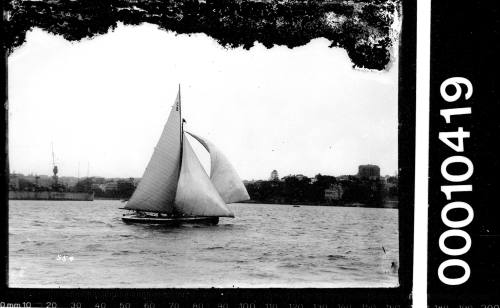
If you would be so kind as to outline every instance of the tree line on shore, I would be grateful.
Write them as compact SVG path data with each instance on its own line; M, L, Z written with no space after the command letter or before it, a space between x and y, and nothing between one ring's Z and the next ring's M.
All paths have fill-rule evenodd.
M356 176L350 176L345 179L339 180L333 176L317 174L313 179L303 176L291 176L285 177L281 180L258 181L245 184L252 201L260 203L310 204L320 204L333 203L325 197L325 190L329 188L333 185L338 185L342 190L341 197L335 202L341 204L347 204L360 203L365 205L378 206L382 206L387 198L393 199L397 199L397 184L387 188L380 179L371 180L367 179L361 179Z
M345 176L338 178L332 176L319 174L312 178L300 175L290 175L281 179L250 181L245 181L245 186L253 202L262 203L303 204L325 204L334 202L340 204L348 204L359 203L372 206L382 206L386 199L397 199L398 194L397 177L388 178L391 185L386 185L381 179L364 179L357 176ZM95 198L127 199L131 197L136 187L132 180L116 180L112 189L104 189L99 185L95 185L93 178L86 178L78 181L72 188L60 184L60 191L83 192L94 192ZM59 190L53 187L38 186L34 183L21 177L18 181L18 190ZM333 186L340 187L342 192L337 200L332 201L325 197L325 190Z
M92 179L85 179L80 181L75 185L74 190L78 192L86 192L90 191L94 192L94 197L97 198L123 199L127 199L131 197L136 187L132 181L128 180L119 180L115 182L116 186L112 189L107 189L105 190L99 187L92 186Z

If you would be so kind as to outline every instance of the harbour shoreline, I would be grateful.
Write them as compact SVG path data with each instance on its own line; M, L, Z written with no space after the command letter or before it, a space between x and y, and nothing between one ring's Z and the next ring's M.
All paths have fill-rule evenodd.
M295 205L304 206L317 206L340 207L352 207L375 208L393 208L397 209L399 201L395 200L389 200L385 202L382 206L372 205L374 204L352 203L329 203L325 202L317 203L305 203L297 202L281 203L261 201L249 200L241 202L238 203L253 204L269 204L284 205L288 205L297 206Z

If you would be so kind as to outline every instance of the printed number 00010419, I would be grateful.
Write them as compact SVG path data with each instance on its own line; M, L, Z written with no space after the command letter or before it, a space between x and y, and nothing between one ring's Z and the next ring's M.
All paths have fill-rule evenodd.
M474 215L473 209L468 203L452 199L453 193L464 192L472 192L472 185L462 183L470 179L473 173L473 163L469 158L463 155L454 155L446 158L441 165L441 175L446 181L454 183L453 185L441 185L441 191L446 195L446 200L451 201L443 207L441 213L441 220L449 229L441 234L439 241L439 247L442 252L449 256L456 257L461 256L468 252L471 246L471 239L469 234L465 231L461 229L467 226L472 222ZM457 258L450 258L441 263L438 269L438 276L441 282L448 285L459 285L464 283L469 279L471 271L469 265L461 259ZM461 86L465 87L464 98L466 102L472 95L473 91L472 83L468 79L461 77L453 77L445 80L440 87L440 93L442 98L448 103L455 102L461 98L463 90ZM459 127L454 131L439 132L439 139L456 153L464 153L464 139L471 137L469 131L464 131L463 127ZM444 119L447 124L452 124L454 118L472 114L471 107L458 107L460 108L441 109L440 114ZM463 273L462 277L452 278L445 276L445 269L453 266L463 268ZM462 248L451 248L446 245L445 240L452 237L461 237L465 242ZM460 220L450 220L448 214L453 210L465 210L467 214L465 218ZM450 174L449 167L454 165L458 166L460 165L465 166L465 172L459 172L459 174ZM455 89L454 94L450 95L446 91L452 85ZM455 138L457 143L452 142Z

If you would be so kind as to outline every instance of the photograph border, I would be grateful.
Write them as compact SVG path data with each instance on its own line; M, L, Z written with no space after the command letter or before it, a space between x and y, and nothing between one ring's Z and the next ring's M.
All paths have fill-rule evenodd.
M2 239L0 246L0 257L3 263L0 267L0 302L13 303L31 302L32 308L38 303L44 306L53 302L57 303L57 307L70 307L71 303L80 302L83 308L87 305L94 307L100 303L106 303L106 307L119 307L119 303L130 303L132 307L138 306L142 307L149 302L156 303L155 307L161 307L160 303L179 303L180 307L205 308L215 308L214 304L227 303L229 308L248 308L242 303L254 303L256 308L276 308L264 304L285 304L287 308L301 308L300 303L303 307L326 308L317 305L329 304L328 308L349 305L356 307L375 304L407 306L411 306L411 298L413 271L414 190L415 158L415 118L416 96L416 23L417 5L416 0L402 0L402 24L399 47L398 128L399 207L398 211L399 239L399 287L391 288L334 288L330 289L310 288L287 289L283 288L257 289L240 288L228 289L134 289L29 289L8 287L8 193L9 170L8 147L8 132L7 51L2 44L2 73L5 80L2 89L4 104L2 111L2 140L4 152L1 159L2 169L2 202L0 218L0 235ZM5 29L4 20L2 20L2 29ZM217 308L226 308L224 305Z

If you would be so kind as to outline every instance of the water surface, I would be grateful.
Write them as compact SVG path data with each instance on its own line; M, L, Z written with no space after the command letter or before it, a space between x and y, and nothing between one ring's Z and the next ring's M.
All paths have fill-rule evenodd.
M398 285L397 267L398 261L398 211L393 209L355 208L343 207L240 204L230 205L237 218L221 218L218 226L186 226L171 228L161 226L124 224L120 218L125 211L117 209L124 204L114 200L79 201L13 201L9 202L9 287L101 287L118 288L222 287L394 287Z

